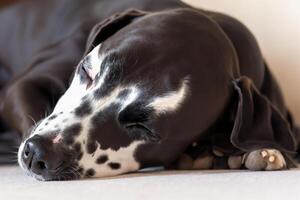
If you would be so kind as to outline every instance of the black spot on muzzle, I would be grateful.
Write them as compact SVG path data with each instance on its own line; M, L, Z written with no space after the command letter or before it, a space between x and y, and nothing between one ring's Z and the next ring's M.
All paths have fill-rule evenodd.
M90 177L94 176L96 172L95 171L95 170L91 168L87 170L85 174L86 177Z
M101 155L97 158L96 163L99 164L103 164L108 161L108 156L106 155Z
M119 163L114 162L110 162L109 164L108 162L108 165L111 169L116 170L120 168L121 166L121 164Z

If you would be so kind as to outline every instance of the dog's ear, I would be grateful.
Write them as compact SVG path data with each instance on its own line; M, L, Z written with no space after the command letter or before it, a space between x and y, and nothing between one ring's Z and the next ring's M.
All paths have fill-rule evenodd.
M240 149L246 151L250 151L263 148L275 148L288 153L294 153L296 150L296 141L290 127L290 124L277 108L262 94L258 90L250 79L246 77L241 78L233 82L236 96L238 100L237 107L233 129L231 135L231 142Z
M116 14L106 19L95 25L91 31L87 41L86 51L84 55L88 54L94 47L101 43L121 29L128 25L129 24L134 20L139 17L146 15L148 13L143 11L135 9L130 9L120 13Z

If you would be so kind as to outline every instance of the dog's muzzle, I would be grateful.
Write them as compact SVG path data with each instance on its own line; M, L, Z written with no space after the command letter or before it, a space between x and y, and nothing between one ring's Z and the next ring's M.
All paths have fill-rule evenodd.
M37 135L35 135L25 142L23 152L21 152L21 162L23 163L23 167L27 168L28 172L33 175L39 177L44 180L51 180L58 179L65 166L70 166L72 158L71 153L68 153L66 148L63 148L60 144L59 146L52 142L49 138Z

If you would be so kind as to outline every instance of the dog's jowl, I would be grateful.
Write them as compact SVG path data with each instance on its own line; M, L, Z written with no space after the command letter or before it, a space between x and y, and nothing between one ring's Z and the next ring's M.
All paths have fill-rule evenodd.
M133 172L146 167L159 166L180 169L247 168L253 170L279 170L293 167L293 153L297 151L296 131L291 115L285 105L280 91L261 54L255 39L246 27L236 20L223 14L195 9L175 0L156 1L151 5L145 0L141 0L139 4L128 1L127 7L117 7L118 13L98 14L97 22L87 38L85 53L81 44L81 51L84 55L75 69L68 71L69 78L74 70L70 84L60 97L50 114L44 118L34 117L39 121L21 144L18 154L19 164L26 173L40 180L60 180L110 176ZM11 93L7 92L6 98L3 102L7 118L13 116L8 109L13 103L9 100ZM68 52L80 44L70 42ZM116 2L112 1L101 6L116 6ZM96 5L93 11L97 8L104 13L105 9ZM50 82L54 80L50 75L46 77ZM29 126L24 123L21 129ZM137 8L127 10L130 6ZM37 77L41 78L39 73L35 73ZM65 72L57 70L57 74Z

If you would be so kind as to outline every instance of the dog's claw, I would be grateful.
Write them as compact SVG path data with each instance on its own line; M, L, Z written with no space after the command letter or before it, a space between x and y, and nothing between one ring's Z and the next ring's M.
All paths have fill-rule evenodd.
M261 156L264 158L268 155L267 150L266 152L265 150L261 152Z
M269 162L273 163L275 160L275 156L270 156L269 158Z

